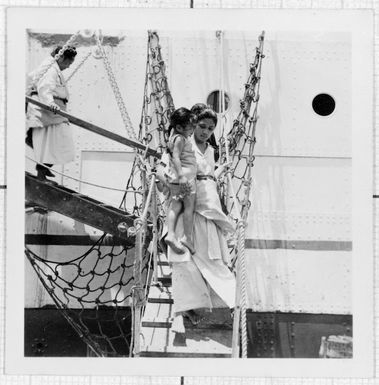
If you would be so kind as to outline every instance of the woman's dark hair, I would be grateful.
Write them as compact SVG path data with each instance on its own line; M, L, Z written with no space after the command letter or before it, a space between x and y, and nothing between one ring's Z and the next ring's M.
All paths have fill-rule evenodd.
M214 124L217 125L217 114L213 109L209 108L206 104L202 103L197 103L191 108L191 112L194 114L196 121L199 121L203 119L209 119L213 120Z
M217 116L216 112L203 103L197 103L191 108L191 112L195 115L195 118L196 122L200 121L204 119L209 119L213 120L214 124L217 125ZM212 134L207 141L214 149L214 153L215 161L217 162L219 158L219 148L214 133L212 133Z
M209 108L206 104L202 103L196 103L196 104L192 106L191 111L196 117L204 110L208 108Z
M170 118L169 131L169 136L171 132L177 125L179 125L184 128L188 124L192 122L194 117L193 113L189 110L186 108L182 107L180 108L179 108L173 112Z
M72 46L67 46L62 55L63 59L74 59L77 54L76 48ZM51 52L51 56L54 57L57 55L62 48L62 46L58 46Z

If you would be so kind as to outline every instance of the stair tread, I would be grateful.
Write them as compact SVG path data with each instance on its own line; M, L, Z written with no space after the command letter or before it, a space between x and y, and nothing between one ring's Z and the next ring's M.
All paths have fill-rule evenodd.
M169 301L173 302L172 296L170 290L167 286L151 286L149 291L148 302L153 302L150 300L154 300L154 302L161 300L165 301L169 300Z
M198 325L193 325L189 320L185 318L184 323L186 328L191 329L195 328L198 329L213 329L232 330L232 322L231 320L227 322L223 320L208 319L206 318L200 321ZM167 328L171 327L172 317L149 317L143 316L142 326L146 327L155 328L153 327L162 328ZM163 312L160 313L163 314Z
M166 303L173 304L173 299L168 297L162 297L154 298L156 297L152 297L148 298L148 303Z
M169 319L172 315L172 304L170 303L162 303L158 302L156 303L152 303L148 302L147 306L146 306L143 318L143 323L145 320L149 320L156 319L154 320L165 319Z
M158 264L157 269L158 277L171 277L172 273L172 270L170 266L165 264Z

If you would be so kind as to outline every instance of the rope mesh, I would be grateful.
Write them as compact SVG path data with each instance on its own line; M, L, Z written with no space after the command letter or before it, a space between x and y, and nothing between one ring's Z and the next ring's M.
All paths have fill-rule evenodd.
M25 254L46 290L60 311L87 344L96 356L128 356L131 337L131 318L130 306L132 302L131 290L136 281L131 273L134 263L134 255L127 246L107 246L107 238L105 234L92 247L83 254L75 258L62 262L44 259L39 256L29 247L25 247ZM146 286L146 281L148 266L148 255L145 256L142 262L141 273Z
M45 259L37 255L31 247L25 246L25 254L46 290L59 310L76 331L95 356L128 356L133 353L134 344L138 342L139 336L132 336L135 312L139 312L139 320L143 311L143 304L146 297L152 260L151 255L147 250L151 230L146 222L151 216L145 206L148 187L155 180L152 176L154 163L146 158L145 154L137 151L133 166L120 207L135 217L135 228L129 228L131 235L136 235L136 247L132 249L126 246L111 246L105 241L110 237L104 234L98 242L81 255L63 262ZM148 39L145 88L139 137L145 144L153 146L162 152L166 146L169 118L174 108L165 73L165 68L160 51L159 38L156 32L149 32ZM102 55L106 65L107 73L112 75L110 80L114 89L115 79L103 49ZM130 121L127 116L127 127L129 135L133 136ZM140 215L144 215L144 220L141 224Z
M254 151L256 140L255 134L258 117L258 106L263 53L264 31L259 37L259 47L257 47L254 62L250 64L250 72L243 97L240 102L240 111L227 137L223 136L220 140L221 157L224 162L230 159L232 164L230 170L226 172L224 179L220 184L220 189L223 205L228 214L238 222L236 237L237 241L233 266L236 262L237 280L236 307L236 312L240 312L241 344L241 354L242 358L247 358L247 322L246 318L247 304L247 273L245 257L245 231L249 210L251 206L250 195L252 180L252 169L255 160ZM234 350L233 354L238 354Z
M240 111L237 117L234 121L233 126L227 136L230 159L232 163L231 169L235 194L240 208L239 214L243 220L246 220L251 204L249 197L252 180L251 177L251 170L255 162L254 150L256 139L255 135L258 118L258 107L261 73L262 60L264 57L263 52L264 34L259 35L259 47L256 48L256 52L254 60L250 65L250 73L246 83L243 97L240 102ZM226 178L220 185L221 194L227 212L237 220L239 216L232 213L235 208L234 200L228 196L228 184ZM225 142L224 138L220 138L221 155L222 161L226 160ZM250 113L251 109L254 112Z
M145 220L150 220L156 214L158 223L164 219L163 201L154 195L152 207L157 207L154 215L148 211L147 192L154 182L155 161L146 157L146 152L137 151L120 207L135 217L136 246L134 252L126 246L110 246L106 244L106 233L99 241L83 254L64 262L47 260L37 255L30 247L25 247L25 254L54 303L96 356L127 356L139 349L135 347L140 335L133 335L133 327L136 319L140 320L142 314L151 272L151 255L147 251L147 243L150 237L145 236L149 230ZM241 109L226 139L220 138L221 160L226 161L226 145L232 164L228 177L220 182L220 190L223 203L228 213L237 220L246 221L250 205L251 168L254 164L255 129L258 118L257 114L263 45L263 33L259 39L260 43L254 61L250 67L250 74L241 103ZM149 30L148 35L146 71L142 112L139 128L138 140L161 153L165 150L168 138L169 119L175 108L168 85L158 34ZM134 138L134 131L103 48L102 54L106 67L128 134ZM244 224L242 225L238 244L239 256L244 255ZM246 310L243 306L242 325L246 330ZM228 185L231 175L235 189L229 189ZM238 215L233 215L237 201L239 206ZM233 200L228 196L230 190L235 190ZM140 282L135 280L135 275L141 276ZM155 224L155 242L157 239L157 228ZM243 296L245 301L246 294L243 289ZM254 112L250 115L251 106ZM144 218L141 224L141 214ZM98 40L97 45L102 48Z
M165 64L162 57L158 34L154 31L148 31L148 37L147 50L146 73L144 87L143 103L139 128L138 140L147 146L156 149L159 153L163 153L167 145L169 121L171 115L175 109L168 83L165 71ZM133 188L137 180L145 180L145 173L155 169L154 161L146 159L142 154L138 154L135 158L127 185L127 189ZM143 205L143 198L136 194L133 203L133 214L140 215ZM159 202L158 206L161 220L164 215L163 204ZM121 204L126 208L126 194Z

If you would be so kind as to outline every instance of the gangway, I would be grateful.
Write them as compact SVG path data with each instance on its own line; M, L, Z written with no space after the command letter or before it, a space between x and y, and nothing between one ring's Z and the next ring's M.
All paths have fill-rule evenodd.
M127 212L109 205L48 180L41 180L26 171L25 176L25 198L28 206L35 206L42 207L66 216L80 222L91 226L121 239L131 246L135 245L134 225L134 221L137 217ZM148 230L147 237L151 237Z

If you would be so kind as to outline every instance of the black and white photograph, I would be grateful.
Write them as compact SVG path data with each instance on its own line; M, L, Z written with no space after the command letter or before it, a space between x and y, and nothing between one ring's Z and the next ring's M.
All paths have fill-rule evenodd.
M62 374L181 374L241 373L262 376L371 376L373 368L373 326L372 133L373 127L372 54L364 48L373 43L369 12L282 12L256 11L122 10L59 10L31 9L8 9L8 100L7 162L9 193L15 192L7 207L7 271L18 270L7 283L7 363L10 373L49 374L57 366ZM24 21L25 12L34 12L35 17ZM47 357L54 363L50 368L42 364ZM61 362L73 362L62 368Z

